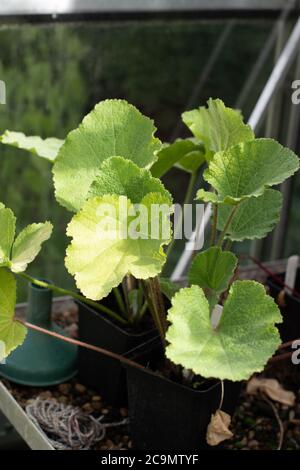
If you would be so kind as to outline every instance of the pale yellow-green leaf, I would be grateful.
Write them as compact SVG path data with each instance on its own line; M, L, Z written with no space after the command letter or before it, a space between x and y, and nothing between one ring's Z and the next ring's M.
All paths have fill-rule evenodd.
M281 341L275 324L283 321L279 309L272 298L266 294L264 287L259 283L252 281L237 281L232 284L228 298L225 302L222 315L217 327L213 328L211 324L209 304L202 289L198 286L181 289L172 299L172 306L168 313L168 321L172 324L167 331L166 338L169 343L166 349L166 355L171 361L204 377L211 377L236 381L247 379L255 372L260 372L278 347Z
M15 235L16 218L11 210L7 208L6 209L3 204L0 207L0 266L7 265L9 261L13 242Z
M10 265L11 270L14 272L18 272L25 271L27 267L36 257L40 251L42 243L49 239L51 235L52 231L52 224L48 221L44 223L33 224L29 225L22 231L19 234L14 242L12 249L12 255Z
M0 268L0 343L2 346L0 349L0 361L9 355L12 351L23 343L27 331L24 325L23 325L14 318L16 301L16 282L13 274L8 271L4 268Z
M107 195L92 198L86 201L80 211L73 218L68 226L67 235L73 238L68 248L65 262L68 270L75 278L77 286L86 297L95 300L99 300L108 295L110 291L120 283L126 274L131 274L138 279L145 279L156 276L161 270L166 258L162 247L170 241L170 226L169 215L171 211L171 199L167 194L159 193L147 193L140 202L146 209L147 216L140 214L140 221L134 234L134 221L138 219L134 217L135 207L127 196ZM165 204L168 209L164 216L150 218L152 204ZM158 232L152 236L151 230L158 227ZM168 228L167 233L162 233L162 226Z
M60 149L64 142L63 140L51 137L52 138L43 139L38 136L27 136L21 132L17 132L6 130L2 136L0 136L0 141L4 144L16 147L27 151L40 157L48 160L52 162L55 160Z

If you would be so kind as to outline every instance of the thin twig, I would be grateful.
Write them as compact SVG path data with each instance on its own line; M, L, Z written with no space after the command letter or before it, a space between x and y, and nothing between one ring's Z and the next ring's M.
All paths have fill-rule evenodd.
M228 229L231 223L239 205L237 205L239 204L235 205L231 211L229 216L222 231L218 242L218 246L221 248Z
M221 389L221 394L220 403L218 409L220 410L222 407L224 399L224 384L223 380L220 381Z
M35 278L23 272L15 273L18 276L32 283L33 284L58 293L64 295L70 296L92 307L98 311L104 313L113 318L119 322L123 324L127 324L128 322L114 311L95 301L88 299L83 296L79 294L57 286Z
M281 420L277 409L275 405L264 395L263 398L269 405L272 409L276 418L279 428L279 441L278 445L277 450L281 450L282 448L284 436L284 429L283 424Z
M122 363L144 370L146 370L146 368L140 364L133 361L121 355L93 345L65 336L55 332L38 326L33 324L26 321L21 321L19 318L14 321L16 321L29 328L59 339L64 341L84 348L89 349L107 356L120 361Z

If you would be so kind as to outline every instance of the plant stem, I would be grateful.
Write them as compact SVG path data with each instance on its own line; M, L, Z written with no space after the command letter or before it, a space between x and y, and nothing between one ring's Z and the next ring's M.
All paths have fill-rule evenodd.
M124 303L120 292L118 287L114 287L116 288L113 288L113 292L118 306L122 312L126 315L126 308Z
M221 395L220 399L219 408L217 409L221 410L223 404L224 398L224 384L223 380L220 381L221 389Z
M166 316L164 310L164 306L163 301L160 290L158 278L151 278L143 283L145 295L153 320L158 330L162 340L164 347L166 343L165 338L166 327L167 329L166 320Z
M195 171L191 173L191 174L188 186L183 203L183 208L186 204L190 203L192 197L193 191L197 176L197 172ZM181 229L182 224L183 220L183 210L182 210L180 214L179 220L177 222L173 236L173 238L166 251L166 256L168 257L173 249L178 235Z
M232 221L236 211L238 207L238 203L237 205L235 205L231 211L231 212L224 227L222 232L221 233L218 243L218 247L220 247L221 249L225 237L228 229Z
M106 314L112 318L123 324L127 324L128 322L114 311L92 300L88 299L83 296L79 294L46 282L37 279L25 273L21 272L15 274L25 279L33 284L53 291L58 293L62 295L67 295L72 297L88 305L101 312Z
M140 364L133 361L121 355L105 349L77 340L43 328L25 321L21 321L19 318L15 321L17 321L28 328L41 332L48 335L59 339L65 342L73 344L84 348L89 349L118 360L122 363L138 368L142 370L146 370L146 368Z
M140 310L135 317L135 323L139 324L138 323L140 322L144 315L147 310L148 306L148 304L147 300L145 300Z
M216 204L214 204L213 209L213 219L211 237L211 246L214 246L216 242L217 225L218 213L218 205Z
M228 251L230 251L232 246L232 242L233 244L232 240L228 239L226 242L224 249Z

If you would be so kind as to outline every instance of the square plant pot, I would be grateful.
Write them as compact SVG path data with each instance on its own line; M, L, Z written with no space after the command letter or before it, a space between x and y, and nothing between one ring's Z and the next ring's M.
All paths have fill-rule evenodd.
M126 365L128 385L128 397L130 424L130 432L135 448L141 450L198 450L211 448L206 444L206 431L212 415L219 407L221 395L221 382L213 380L207 380L203 389L195 390L165 378L147 369L143 370ZM236 407L242 383L224 381L224 398L222 409L232 415Z
M300 338L300 300L291 293L287 292L284 297L284 301L285 305L280 305L280 308L283 319L283 323L277 325L283 343ZM270 295L274 298L277 303L278 297L280 293L283 289L283 286L277 282L274 278L270 277L267 280L267 285L270 291ZM295 290L298 291L300 290L300 269L298 269L297 274L295 286ZM277 278L281 278L283 283L285 278L285 273L276 274Z
M79 312L79 339L84 342L103 348L121 355L125 355L135 361L146 365L150 359L152 361L161 354L156 346L159 339L157 329L151 328L144 332L138 333L131 332L118 325L97 311L83 303L78 302ZM81 383L96 391L109 403L116 406L127 405L127 396L126 373L123 366L119 361L96 352L83 348L79 348L78 359L78 376ZM126 354L136 348L132 353Z

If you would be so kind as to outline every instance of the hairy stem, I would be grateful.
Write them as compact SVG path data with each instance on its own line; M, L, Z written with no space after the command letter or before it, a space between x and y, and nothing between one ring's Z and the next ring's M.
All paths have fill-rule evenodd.
M112 318L123 324L127 324L128 322L114 311L92 300L88 299L83 296L79 294L46 282L35 278L25 273L21 272L15 274L25 279L33 284L53 291L58 293L58 294L71 296L71 297L76 299L94 308L94 309L106 314Z
M127 314L125 305L123 301L123 299L118 287L114 287L116 288L113 288L113 293L119 308L125 316Z
M15 320L22 324L28 328L38 331L50 336L57 338L61 340L78 346L87 349L92 350L107 356L118 360L122 363L138 368L145 371L145 367L140 364L133 361L123 356L113 352L81 341L62 335L51 330L48 330L38 326L25 321L21 321L20 319Z
M154 322L158 330L162 340L164 347L166 343L165 339L165 335L167 327L166 320L166 315L164 309L164 305L163 300L160 289L159 284L158 277L154 278L151 278L143 283L146 300Z
M221 248L225 237L228 229L232 221L238 207L238 204L234 206L230 213L230 214L222 231L218 242L218 246Z

